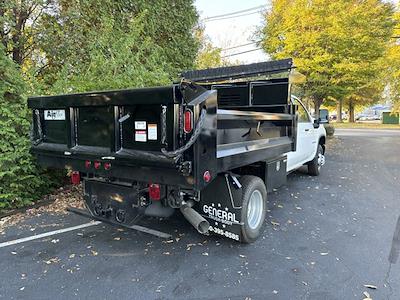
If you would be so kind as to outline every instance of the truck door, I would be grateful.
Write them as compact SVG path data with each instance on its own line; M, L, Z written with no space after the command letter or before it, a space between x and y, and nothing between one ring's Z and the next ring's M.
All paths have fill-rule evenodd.
M296 98L292 98L294 104L298 106L298 125L297 132L296 151L288 153L287 158L288 156L287 170L290 171L299 167L308 161L309 157L313 155L313 151L314 147L313 143L315 139L314 136L314 132L315 130L313 126L312 119L302 103Z

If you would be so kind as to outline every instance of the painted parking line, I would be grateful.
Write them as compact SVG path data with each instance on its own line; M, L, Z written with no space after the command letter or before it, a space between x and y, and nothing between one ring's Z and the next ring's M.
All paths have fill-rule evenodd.
M97 225L103 223L99 221L91 221L91 222L71 227L61 229L48 232L23 238L18 239L0 243L0 248L1 248L22 243L47 237L72 231Z

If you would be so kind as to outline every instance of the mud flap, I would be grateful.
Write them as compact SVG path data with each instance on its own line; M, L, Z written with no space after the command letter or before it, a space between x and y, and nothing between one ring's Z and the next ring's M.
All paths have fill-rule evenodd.
M209 231L240 242L242 220L241 219L242 205L241 201L242 197L242 190L239 182L234 180L234 178L227 174L221 174L201 192L200 200L194 208L200 214L209 221L210 225Z

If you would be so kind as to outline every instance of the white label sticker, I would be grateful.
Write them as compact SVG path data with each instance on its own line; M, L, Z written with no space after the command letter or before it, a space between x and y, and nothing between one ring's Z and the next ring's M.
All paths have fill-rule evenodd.
M65 120L65 110L44 110L44 119L47 120Z
M146 130L146 121L135 121L135 130Z
M157 140L157 124L148 124L148 139L151 140Z
M146 142L147 140L147 133L146 131L138 130L139 131L135 131L135 141L140 142Z

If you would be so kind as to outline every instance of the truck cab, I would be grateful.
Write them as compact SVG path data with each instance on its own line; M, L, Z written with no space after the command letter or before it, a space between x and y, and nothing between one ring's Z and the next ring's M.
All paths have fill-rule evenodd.
M319 175L320 169L325 163L325 150L326 132L322 123L318 120L312 118L305 106L298 97L291 95L291 103L297 106L297 113L298 119L296 137L296 150L287 153L287 172L291 172L299 168L304 165L307 165L309 174L315 176Z

